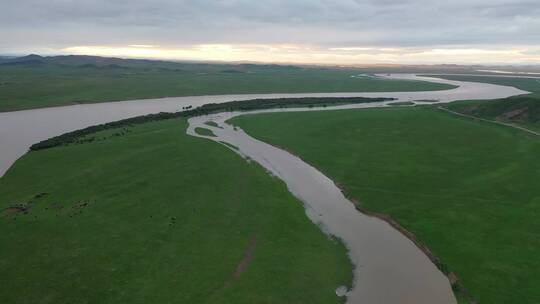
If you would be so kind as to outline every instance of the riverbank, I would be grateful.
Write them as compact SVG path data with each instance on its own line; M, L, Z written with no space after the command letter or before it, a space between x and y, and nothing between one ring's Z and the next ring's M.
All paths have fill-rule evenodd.
M481 120L490 121L512 127L520 128L525 131L529 130L531 134L540 133L540 79L521 76L514 77L510 76L498 76L494 77L463 75L441 75L440 77L446 79L470 81L512 86L530 92L529 94L500 99L486 101L474 100L467 100L450 104L445 106L449 110L462 115L474 117Z
M540 148L537 140L519 130L459 118L427 108L402 108L249 115L237 117L233 121L251 135L264 141L287 149L318 168L342 187L347 195L358 200L362 209L381 214L388 214L430 248L449 270L456 273L463 285L479 303L535 303L540 297L538 288L540 260L536 258L536 248L540 248L536 231L540 231L540 223L535 215L539 212L538 191L533 178L539 172L537 156ZM524 249L518 253L514 250L516 246Z
M272 174L285 182L290 192L304 203L308 217L326 233L340 239L347 247L349 256L354 265L354 286L347 293L347 303L403 303L412 302L420 304L443 303L453 304L457 302L452 292L449 280L414 242L386 222L366 215L357 211L354 204L344 196L341 189L330 179L316 169L297 157L284 150L252 138L239 128L230 125L225 122L244 113L232 112L190 118L187 133L194 136L203 137L221 143L226 143L235 147L234 151L247 159L258 163ZM196 131L200 128L206 128L213 132L214 136L205 136ZM352 105L365 108L384 106L384 103ZM302 109L278 109L277 111L307 111ZM219 125L214 127L209 122Z

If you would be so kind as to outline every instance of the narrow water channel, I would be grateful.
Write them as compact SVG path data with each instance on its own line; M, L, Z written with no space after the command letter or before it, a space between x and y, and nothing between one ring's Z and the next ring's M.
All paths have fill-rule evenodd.
M227 113L193 118L189 120L188 134L232 145L239 149L231 149L260 164L272 174L283 180L291 193L304 203L307 216L325 232L341 239L348 249L350 259L355 267L353 288L347 292L347 303L355 303L386 304L390 303L441 304L452 304L456 303L449 281L415 244L398 231L382 220L364 215L355 209L353 203L346 199L338 187L326 176L294 155L251 137L242 130L224 122L241 113ZM199 135L193 130L197 127L211 129L217 137L207 137ZM212 121L218 124L221 128L211 127L204 123Z
M347 248L349 256L354 266L354 280L352 288L344 293L348 303L391 304L457 304L449 280L415 244L403 234L384 221L364 214L356 210L353 203L346 198L334 182L316 169L290 153L251 137L240 128L229 125L227 121L235 116L262 113L308 111L386 107L392 102L386 102L346 105L329 108L300 108L276 109L247 112L228 112L190 118L187 134L215 141L224 144L242 156L258 163L272 174L285 182L290 192L304 203L307 216L326 233L341 239ZM408 96L388 94L379 94L385 97L394 97L401 101L413 101L418 99L437 100L442 103L462 99L479 99L499 94L511 92L496 85L494 92L488 87L479 87L474 83L459 83L460 88L453 90L434 92L425 92L413 93ZM215 136L205 136L194 132L197 127L211 130ZM344 288L336 286L336 293L342 293ZM216 123L219 127L207 125L210 121ZM420 79L413 75L411 79ZM450 81L441 82L457 84Z

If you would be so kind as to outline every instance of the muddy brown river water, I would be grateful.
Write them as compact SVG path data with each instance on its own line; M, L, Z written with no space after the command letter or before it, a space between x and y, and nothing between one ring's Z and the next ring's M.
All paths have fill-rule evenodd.
M452 304L456 302L448 280L413 242L384 221L363 214L357 211L352 203L344 197L339 188L326 176L294 155L251 137L242 130L231 126L225 122L234 116L269 112L309 111L382 107L388 106L388 102L359 104L324 108L276 109L245 113L235 112L189 118L188 134L230 144L238 148L232 150L255 161L271 173L285 182L290 192L304 203L307 216L325 232L341 239L349 250L349 256L354 265L354 284L348 291L336 285L336 293L345 293L348 303ZM439 91L417 92L341 93L232 95L185 97L92 104L0 113L0 176L36 142L67 132L94 125L152 113L177 111L188 105L199 106L205 104L259 98L306 97L393 97L395 101L438 100L442 103L457 100L488 99L501 98L528 93L512 87L480 83L452 81L406 74L384 75L393 79L423 80L456 85L456 89ZM193 131L197 127L211 129L216 137L200 136ZM208 121L215 121L221 128L207 126Z
M354 284L352 289L346 293L348 299L347 303L388 303L445 304L456 303L448 280L422 251L404 235L382 220L365 215L356 210L352 202L346 199L338 187L326 176L294 155L251 137L242 130L224 122L240 113L227 113L191 118L189 122L188 134L230 144L238 148L232 150L260 164L272 174L285 182L290 192L304 203L307 216L326 233L338 237L346 246L351 260L354 266ZM193 130L198 127L212 130L216 137L200 136ZM211 127L205 124L208 120L216 122L221 128ZM366 104L365 108L376 106Z
M91 104L86 104L0 113L0 177L4 175L5 171L21 156L26 153L31 145L40 141L68 132L95 125L132 117L154 113L179 111L182 107L190 105L195 107L210 103L219 103L237 100L245 100L259 98L310 97L391 97L403 99L439 99L447 101L465 99L490 99L506 97L526 93L512 87L501 86L478 83L436 80L435 78L418 77L411 74L382 75L386 78L435 81L460 85L457 89L451 90L427 92L336 93L273 94L227 95L184 97L177 97Z
M272 174L285 182L290 192L304 203L307 216L325 232L338 238L347 246L349 256L354 266L354 281L351 290L336 286L336 294L347 296L347 303L359 303L382 304L392 303L415 304L457 304L449 280L415 244L403 234L384 221L357 211L352 202L347 199L333 181L311 166L292 154L250 136L239 128L227 124L228 120L239 115L249 115L264 113L353 109L384 107L397 101L435 100L446 102L463 99L482 99L488 96L522 93L524 92L506 87L486 87L468 83L460 83L442 80L440 82L460 85L454 90L430 92L377 94L386 97L395 97L396 101L348 105L328 108L305 109L276 109L245 112L230 112L190 118L187 134L227 144L229 148L242 156L258 163ZM204 136L195 132L195 128L205 128L211 130L216 137ZM209 121L216 123L219 127L208 126ZM415 76L406 76L412 79L419 79Z

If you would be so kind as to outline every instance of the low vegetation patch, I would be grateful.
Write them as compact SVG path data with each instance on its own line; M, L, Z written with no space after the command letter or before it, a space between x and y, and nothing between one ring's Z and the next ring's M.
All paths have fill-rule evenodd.
M395 106L408 106L413 105L416 103L409 101L404 101L402 102L396 102L388 103L388 105Z
M194 131L198 134L204 136L216 137L216 135L211 130L204 128L197 127Z

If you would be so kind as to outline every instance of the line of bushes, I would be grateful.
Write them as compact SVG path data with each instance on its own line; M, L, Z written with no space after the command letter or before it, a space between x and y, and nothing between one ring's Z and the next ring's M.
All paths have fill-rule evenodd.
M31 151L41 150L63 145L67 145L75 142L80 138L100 131L150 122L183 117L190 117L204 115L226 111L245 111L296 106L302 107L313 106L323 106L339 104L367 103L388 101L395 100L392 98L376 98L354 97L338 98L340 97L308 97L306 98L290 98L268 99L256 99L240 101L233 101L219 104L213 103L196 108L186 107L190 110L171 113L162 112L155 114L150 114L121 120L89 127L60 135L40 142L35 144L30 147Z

